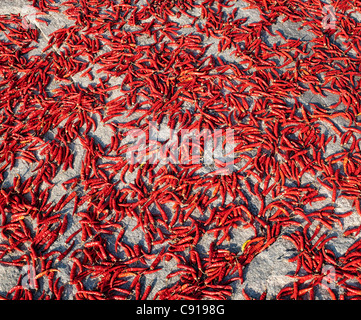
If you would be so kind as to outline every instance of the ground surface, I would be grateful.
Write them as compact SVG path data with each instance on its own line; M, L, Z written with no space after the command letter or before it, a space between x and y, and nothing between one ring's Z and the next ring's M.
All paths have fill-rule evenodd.
M0 279L0 293L3 297L85 299L100 297L134 299L151 287L148 298L179 299L183 297L245 299L245 293L257 300L266 290L268 299L296 297L293 284L298 279L299 298L331 299L329 287L337 298L360 296L358 262L346 254L351 245L358 243L358 231L345 235L345 231L360 226L361 218L357 212L361 154L358 149L351 150L352 142L360 138L359 122L360 106L357 92L360 79L358 44L341 35L345 26L337 15L335 30L322 32L326 27L321 23L328 11L322 10L328 3L310 1L307 17L295 11L296 18L283 21L287 14L280 14L269 26L259 27L261 12L244 1L229 1L229 8L219 6L217 1L183 1L197 5L204 3L205 13L198 7L181 12L182 5L168 6L175 15L167 17L170 24L162 32L163 19L147 7L159 10L158 2L113 1L114 7L106 7L106 1L89 1L87 6L82 2L71 12L72 2L54 1L61 11L45 9L42 16L27 0L5 1L0 2L1 43L13 42L14 51L6 52L2 43L1 72L1 144L2 169L1 189L2 225ZM150 121L165 114L159 129L161 142L167 141L167 126L173 115L185 115L187 109L192 116L190 122L200 119L205 113L211 116L216 128L232 128L239 145L234 159L244 158L233 167L234 172L211 181L216 165L200 166L193 176L203 181L198 187L189 175L183 180L188 196L177 189L182 165L176 164L176 173L167 162L154 167L154 172L166 167L164 182L152 183L144 161L121 177L126 163L113 145L115 138L119 138L119 148L131 142L125 133L138 127L147 132ZM29 43L35 49L21 55L29 62L39 55L50 66L46 93L39 93L40 85L13 93L11 83L23 86L39 73L35 68L16 69L15 53L26 40L6 37L11 26L26 32L38 31L38 39ZM141 62L145 70L143 79L135 65L138 60L155 58L146 48L157 47L168 67L159 72L151 62ZM17 159L11 168L11 156L3 149L13 141L20 148L13 152L18 157L22 150L31 150L36 160ZM220 24L211 17L217 16L225 23L233 11L236 15L229 22L246 19L222 39ZM138 244L146 253L144 263L135 260L123 245L114 248L120 232L124 232L120 241L134 249ZM297 168L299 176L286 175L284 183L277 182L274 173L278 170L285 172L284 166ZM79 48L81 53L72 61L84 67L77 71L75 65L62 66L61 55L72 57ZM68 145L58 160L46 158L51 147ZM301 251L285 235L306 241L306 257L297 256ZM182 71L181 59L188 55L195 57L195 68ZM263 44L279 53L269 53L267 61L274 61L274 67L264 67L258 58L267 56ZM259 1L259 7L264 9L263 2L268 3L270 10L284 10L279 1ZM267 176L281 188L274 192L265 192ZM18 189L33 177L40 179L38 193L35 186ZM222 200L222 183L238 186ZM130 9L139 12L142 8L147 13L134 24ZM335 107L345 89L353 105L347 108L345 99ZM333 71L344 82L332 84L326 81ZM311 247L322 236L334 237L320 247ZM72 95L56 89L72 84L77 86ZM93 119L96 125L78 125L84 115ZM41 167L51 172L51 162L56 170L42 181ZM179 89L181 93L176 100L183 105L166 104ZM69 155L73 155L72 168L60 168ZM153 225L162 231L151 230L143 220L152 218L156 220ZM180 44L183 35L186 41L194 41L193 46L185 50ZM323 39L329 39L334 45L333 50L341 53L354 44L344 55L334 53ZM356 2L356 12L350 13L349 18L357 22L361 14ZM116 14L116 7L125 23L117 24L110 12ZM349 160L331 156L350 149ZM205 199L217 198L208 205L206 200L194 200L194 194L206 195ZM159 103L158 112L135 122ZM306 53L298 54L285 39L300 40L293 46ZM204 270L198 271L194 251L198 252ZM163 33L166 50L154 43ZM220 257L209 262L212 244ZM102 11L97 20L89 18L99 5ZM168 252L156 266L151 266L158 254ZM94 173L91 157L98 170L102 170L108 179ZM337 113L350 115L351 122L339 116L324 120ZM73 244L69 254L60 261L58 256ZM174 216L179 210L190 218L183 220ZM352 12L343 8L344 2L340 2L337 13ZM215 61L207 60L201 66L196 62L213 55ZM59 209L65 196L76 196ZM220 51L228 36L234 42ZM79 25L80 29L74 32L79 38L71 35L71 27ZM250 67L245 56L251 56L256 63ZM110 89L101 97L102 82ZM332 270L330 284L322 277ZM175 128L180 130L182 117L177 117ZM155 244L148 248L148 236L153 236ZM187 74L199 90L193 92ZM293 289L282 297L279 292L289 287ZM299 133L306 122L310 123L309 130ZM91 26L101 25L102 29L90 28L86 20L91 19ZM197 108L192 94L196 95L202 108ZM273 139L270 133L276 126L278 137ZM40 137L39 143L29 147L34 137ZM53 33L62 28L68 28L64 35ZM230 122L219 117L219 113L233 118ZM155 196L158 187L171 186ZM277 211L284 219L269 218ZM253 41L262 43L247 52ZM106 41L112 37L106 23L113 29L113 42ZM232 217L239 221L224 228ZM74 185L62 183L78 177ZM68 138L71 126L77 136ZM179 270L187 270L181 275L169 276ZM169 189L175 192L181 200L168 194ZM187 14L199 18L195 25ZM47 105L47 101L59 102L55 107ZM58 206L47 212L46 204ZM211 294L198 294L197 285L202 290ZM238 100L238 107L225 96ZM65 216L68 222L59 234ZM157 78L166 89L158 89ZM207 37L203 28L214 31ZM222 63L239 69L222 68ZM215 272L219 274L215 279L207 281ZM203 107L212 98L216 97L211 105ZM220 228L217 237L211 228ZM297 262L307 265L297 270ZM193 34L202 40L189 40ZM322 30L318 37L311 30ZM33 272L38 288L31 281ZM211 128L204 120L202 128ZM256 184L262 195L256 196ZM129 72L131 64L138 71ZM159 232L163 232L166 238L163 242ZM132 33L136 40L126 39ZM97 97L92 100L92 87ZM216 216L207 223L212 212ZM197 270L192 273L184 265ZM168 227L174 217L176 224ZM78 230L73 239L65 241ZM320 231L312 240L314 230ZM289 8L297 5L290 0ZM228 79L221 85L222 76ZM229 238L221 238L228 231ZM96 157L100 152L107 157ZM90 76L82 74L89 69ZM76 200L81 203L74 209ZM139 95L132 94L133 87ZM270 69L277 70L278 77Z

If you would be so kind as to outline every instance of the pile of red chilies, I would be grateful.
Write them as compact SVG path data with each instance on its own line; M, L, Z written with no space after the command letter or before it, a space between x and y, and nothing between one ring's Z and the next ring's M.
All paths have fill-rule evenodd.
M72 287L75 299L232 299L235 288L247 280L246 269L254 258L278 241L289 241L295 249L289 260L296 269L289 282L276 296L268 296L266 292L254 297L243 288L244 299L314 299L319 292L332 299L361 299L361 242L358 237L361 225L347 227L342 236L355 239L353 243L342 256L330 245L333 227L343 228L346 217L361 215L360 89L361 25L352 15L361 12L361 0L332 0L330 4L335 8L335 28L324 29L322 22L324 4L318 0L246 0L250 9L259 9L260 19L249 23L236 0L148 0L141 4L136 0L69 0L59 4L52 0L30 0L29 4L39 11L35 21L45 25L47 15L60 12L69 19L69 25L52 33L46 47L35 53L42 35L38 27L26 27L22 15L0 15L0 179L3 185L0 192L1 237L0 262L5 269L35 270L32 286L25 286L23 279L29 275L21 273L17 284L2 295L2 299L62 299L67 288ZM159 170L150 162L130 164L126 157L125 135L132 129L149 130L151 121L180 129L232 129L235 135L235 161L240 168L227 175L201 174L202 164L168 164ZM311 41L287 37L275 24L286 21L296 23L314 37ZM168 262L177 266L165 277L170 280L159 291L146 281L148 275L162 271ZM320 99L334 94L337 99L334 105L303 104L299 97L308 92ZM232 236L249 228L255 234L238 250L229 246ZM58 182L57 175L69 177L77 157L74 145L81 145L84 153L79 172L66 181ZM112 133L109 145L98 141L94 132L100 126L109 128ZM61 199L55 203L49 200L52 190L59 182L64 190ZM126 242L135 229L143 234L144 241L134 245ZM354 210L336 211L336 203L342 198L349 200ZM334 286L327 286L325 266L334 268ZM20 164L29 168L28 178L13 173ZM214 239L206 249L200 243L209 233ZM69 279L64 279L58 271L68 265ZM137 226L132 230L127 228L126 219L134 220ZM340 152L330 153L331 144L340 146ZM70 235L68 221L78 225ZM218 54L209 54L210 46L218 47ZM128 174L136 175L134 182L125 181ZM86 77L91 82L87 87L79 83ZM15 176L9 187L9 175Z

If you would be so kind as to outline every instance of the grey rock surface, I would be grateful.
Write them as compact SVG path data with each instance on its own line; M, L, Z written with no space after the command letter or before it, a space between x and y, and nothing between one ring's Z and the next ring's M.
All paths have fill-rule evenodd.
M233 293L231 299L244 299L242 289L246 290L251 296L258 297L267 289L267 299L273 299L283 287L292 283L293 279L289 276L293 274L296 268L295 264L287 260L296 254L295 246L280 237L275 243L254 258L246 268L244 274L245 280L243 284L238 281L232 283ZM84 149L78 141L71 144L71 149L74 154L74 169L70 169L65 172L60 172L53 181L55 185L50 192L49 202L57 203L64 194L64 190L60 184L65 181L78 176L85 153ZM61 13L50 13L39 17L47 21L48 25L29 19L41 32L40 41L35 53L41 54L42 49L46 47L51 33L59 29L74 24ZM343 220L343 229L336 227L328 232L337 237L328 243L337 253L340 257L356 239L343 237L343 231L349 227L361 225L361 217L355 214ZM156 292L175 282L176 278L166 279L167 275L176 269L176 262L172 261L161 261L162 270L147 277L146 284L154 287L148 299L153 299ZM351 202L345 199L338 198L336 203L331 203L332 192L319 185L316 178L306 174L303 183L311 183L319 186L320 194L327 196L326 200L315 203L311 209L332 205L341 213L354 209ZM61 213L65 214L69 217L68 228L65 233L58 238L51 247L52 250L63 251L69 247L63 242L73 233L79 229L79 216L70 214L74 205L73 199L63 208ZM0 294L5 296L8 291L17 284L20 275L29 271L22 268L15 268L0 264ZM307 40L312 38L306 28L299 30L300 25L289 21L275 23L271 29L281 31L285 37L290 38ZM34 11L27 0L1 0L0 5L0 14L15 14L26 15ZM54 267L58 270L56 276L61 278L61 283L65 286L64 299L73 299L76 291L69 283L69 278L72 262L68 257ZM135 219L127 217L121 223L126 229L124 241L132 245L139 244L145 245L144 234L138 229L131 231L137 224ZM25 179L31 175L35 165L30 165L25 161L20 160L13 169L9 171L1 187L6 188L11 185L14 177L18 175ZM232 231L232 237L229 241L229 247L240 252L244 243L254 236L252 230L239 228ZM92 131L88 134L103 146L110 144L112 132L110 127L105 125L93 116L98 126L96 131ZM321 99L308 91L299 98L305 104L319 102L326 106L338 101L333 94ZM205 39L204 44L211 44L208 53L220 57L227 62L232 62L233 57L231 49L218 54L218 43L213 39ZM252 9L238 11L237 18L248 17L248 23L260 20L259 11ZM101 74L93 73L96 78L92 81L85 77L74 76L72 80L84 87L96 83ZM199 244L199 248L207 252L209 245L214 239L212 234L206 234ZM330 143L326 149L326 156L342 150L338 139L334 144ZM128 184L136 179L136 172L126 174L125 179ZM316 295L317 299L329 299L327 293L321 290ZM74 250L83 246L79 233L75 238L76 242ZM178 19L171 19L182 25L191 23L186 18ZM257 199L252 199L253 210L257 211L260 205ZM248 5L239 0L234 7L244 8ZM189 34L196 31L196 28L186 28L181 31ZM110 235L107 240L110 244L115 242L115 235ZM122 78L109 80L115 85L121 83ZM268 38L271 43L275 41L283 41L281 37ZM152 43L152 39L144 37L144 45ZM154 246L154 253L160 252L162 246ZM52 139L56 132L48 132L48 139ZM328 133L332 128L325 126L321 130ZM112 98L116 97L120 93L113 91ZM86 210L86 203L77 210ZM200 10L195 9L193 15L200 14ZM342 126L344 121L340 118L338 124ZM204 218L199 214L195 213L194 217ZM50 86L56 88L57 82ZM93 279L88 279L90 286ZM47 285L45 280L44 285L45 291ZM142 0L137 5L142 6ZM217 206L218 201L212 205ZM131 115L127 120L132 120ZM232 199L226 201L231 203Z

